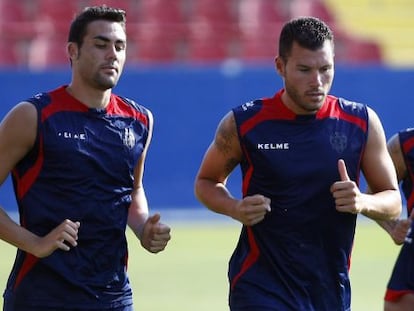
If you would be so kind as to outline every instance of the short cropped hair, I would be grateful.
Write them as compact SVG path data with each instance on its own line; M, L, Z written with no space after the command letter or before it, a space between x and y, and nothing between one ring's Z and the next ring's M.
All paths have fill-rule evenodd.
M279 57L286 61L290 54L294 42L307 49L314 50L321 48L326 40L331 41L333 47L334 39L333 32L326 23L315 17L300 17L291 20L284 25L281 31L279 42Z
M92 22L98 20L104 20L112 22L117 22L121 24L124 30L126 30L126 13L124 10L105 6L106 5L99 6L87 7L80 13L75 17L70 26L68 37L68 42L72 42L77 43L80 48L87 30L87 26Z

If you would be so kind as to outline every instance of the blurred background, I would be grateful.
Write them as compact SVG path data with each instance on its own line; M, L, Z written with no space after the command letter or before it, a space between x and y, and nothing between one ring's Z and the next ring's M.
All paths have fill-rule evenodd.
M182 209L187 216L187 208L201 207L193 195L193 181L203 154L213 137L215 129L221 117L233 107L256 98L272 96L282 85L275 71L273 62L278 46L277 40L282 24L293 17L311 15L319 17L328 23L334 32L336 43L336 76L332 90L334 95L365 103L375 109L382 119L387 138L400 129L414 125L413 116L414 96L410 88L414 80L414 0L144 0L0 0L0 90L3 97L0 107L0 117L4 116L10 108L20 101L42 91L47 91L70 81L70 68L65 48L70 22L76 12L86 6L105 4L125 9L127 13L128 58L125 70L115 92L129 97L153 110L155 118L154 138L149 152L145 180L146 190L152 209ZM10 180L0 190L1 204L8 209L16 209L12 195ZM240 176L237 170L228 182L235 196L240 195Z
M414 93L411 89L414 81L414 0L104 0L0 0L0 119L17 103L37 93L51 90L70 81L70 68L65 48L70 21L76 12L86 6L101 4L123 8L127 11L128 59L123 75L114 92L131 98L152 110L155 122L153 139L148 155L144 181L151 211L161 211L165 222L178 221L173 227L173 238L167 251L155 257L136 247L131 247L130 270L139 307L143 310L195 310L226 310L227 281L226 263L237 240L239 224L208 211L193 196L193 181L204 152L212 140L218 122L231 108L257 98L272 96L283 84L275 71L273 61L278 49L278 37L282 24L293 17L311 15L319 17L327 22L334 31L336 43L336 74L332 89L334 95L367 104L376 110L383 122L387 138L399 130L414 125ZM381 310L385 286L398 251L384 231L372 222L364 221L364 226L357 226L357 235L351 272L353 283L353 310ZM17 210L10 178L0 188L0 204L14 215ZM13 260L13 250L10 246L10 251L3 249L0 264L0 284L4 284ZM235 196L240 196L240 173L237 169L227 184ZM195 220L207 220L205 227ZM131 239L131 246L136 245L136 239Z
M128 17L129 53L129 64L136 67L145 64L195 63L220 62L227 60L238 60L244 62L254 62L272 59L277 48L278 33L283 23L290 18L305 15L311 15L319 17L327 22L335 32L337 48L337 62L352 64L387 64L393 66L411 66L414 62L414 41L412 39L414 4L412 0L350 0L345 2L337 0L126 0L0 0L1 21L0 26L2 37L0 48L0 62L1 66L39 70L61 67L67 68L67 61L63 44L67 38L68 28L74 13L84 7L103 3L125 9Z

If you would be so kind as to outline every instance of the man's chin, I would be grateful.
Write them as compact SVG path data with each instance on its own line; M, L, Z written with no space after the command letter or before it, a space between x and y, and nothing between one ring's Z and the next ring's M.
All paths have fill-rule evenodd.
M103 91L107 91L106 90L114 88L116 85L118 80L116 79L117 80L107 79L104 81L100 81L102 82L98 85L100 85L100 89Z

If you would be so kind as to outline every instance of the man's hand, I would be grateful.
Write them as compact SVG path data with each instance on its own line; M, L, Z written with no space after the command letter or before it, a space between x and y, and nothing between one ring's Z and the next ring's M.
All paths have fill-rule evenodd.
M351 213L356 214L361 212L362 208L360 202L361 193L355 182L349 178L344 160L340 159L338 162L338 168L341 181L334 182L330 189L335 201L337 211Z
M170 227L160 222L160 214L157 213L147 219L144 225L141 237L141 245L147 250L152 253L157 253L165 249L169 240L171 239L170 231L171 231Z
M256 224L262 221L265 217L266 213L271 211L270 203L271 203L270 199L262 195L255 195L251 196L248 196L239 201L240 202L236 205L236 209L232 217L247 226L251 226Z
M78 230L80 226L80 222L74 222L68 219L66 219L59 225L50 232L50 233L43 237L40 237L37 244L34 248L32 254L39 258L47 257L55 251L55 250L60 249L64 251L69 251L73 247L77 247L78 234Z
M414 220L414 209L413 209L410 214L410 215L407 219L403 219L397 220L395 225L392 229L390 233L390 235L393 240L395 244L399 245L403 244L406 240L407 236L410 232L411 225L413 220Z

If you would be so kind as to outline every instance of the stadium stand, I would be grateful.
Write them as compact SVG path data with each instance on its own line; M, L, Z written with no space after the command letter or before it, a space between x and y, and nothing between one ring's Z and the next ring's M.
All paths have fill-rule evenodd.
M183 52L182 45L181 44L183 40L182 33L182 29L181 25L174 24L172 25L161 23L136 23L128 25L128 46L127 50L128 56L128 62L132 64L140 62L143 63L151 63L155 62L160 63L164 63L174 61L180 59Z
M232 24L227 24L223 23L217 24L213 24L205 22L197 22L195 23L191 23L191 27L189 27L189 33L185 44L186 46L186 59L195 62L218 62L229 58L233 58L237 57L238 50L238 46L236 46L237 30Z
M24 0L20 1L0 0L0 10L2 19L2 23L9 22L22 22L27 21L30 17L28 13L29 13L27 9L28 7L27 1Z
M338 0L165 0L4 0L0 0L0 29L2 33L2 42L0 46L0 66L13 65L37 70L58 65L67 65L67 58L62 48L65 43L69 24L74 13L82 7L100 4L119 7L127 11L128 29L128 64L143 64L175 62L219 62L229 59L236 59L244 62L259 61L268 61L273 58L277 52L277 37L282 23L293 17L308 15L320 17L329 23L337 34L337 61L351 64L380 63L384 60L381 48L376 41L380 38L367 35L359 36L364 33L344 22L347 18L341 15L343 2ZM370 0L349 0L358 9ZM410 0L395 0L398 4L410 3ZM389 3L393 0L377 0L382 3ZM359 22L368 18L351 18ZM347 1L346 7L350 9Z
M288 10L290 16L314 16L319 18L331 25L336 25L336 17L332 13L327 7L323 1L319 0L292 0L287 2L289 6Z
M234 45L238 35L236 2L231 0L218 2L214 0L198 0L192 2L189 15L188 22L187 53L187 58L196 62L202 61L209 62L215 62L229 58L234 58L237 50Z
M237 2L234 0L221 1L211 0L195 0L197 1L188 2L186 3L191 3L191 12L190 21L199 21L201 20L212 24L217 23L231 23L236 22L237 18L235 10L237 7Z
M181 58L182 51L181 46L186 34L186 18L180 1L148 0L139 2L132 14L131 11L127 11L127 30L129 38L128 45L128 60L130 63L143 62L160 62L164 63ZM129 18L134 14L134 19Z
M239 38L240 42L241 56L244 60L249 61L263 59L273 58L277 49L277 35L280 30L280 24L289 17L284 11L278 1L244 0L240 0L238 9L240 34ZM263 29L267 29L270 31L263 31Z
M66 32L70 22L80 7L80 1L56 0L37 0L31 2L33 12L33 16L36 16L36 21L41 22L48 19L53 23L53 27L57 32L61 31Z
M339 26L349 31L349 33L356 34L360 40L373 41L381 51L384 61L389 65L395 67L414 66L414 41L412 38L414 27L414 1L410 0L349 0L345 1L333 0L325 0L327 8L335 15L336 21Z
M128 22L135 22L139 20L140 15L138 14L138 10L139 4L151 2L152 3L157 1L151 0L152 1L122 0L71 0L80 3L80 7L91 6L100 5L104 4L108 6L124 9L127 13L127 18ZM170 2L175 2L173 1L167 1Z
M20 62L20 55L18 47L18 45L12 44L11 44L10 40L8 40L4 38L3 37L1 41L0 39L0 66L3 67L15 67L19 66Z
M41 70L48 67L61 67L68 66L69 60L65 50L67 38L57 34L53 33L45 32L44 34L39 34L32 40L30 45L27 50L27 66L33 70Z

